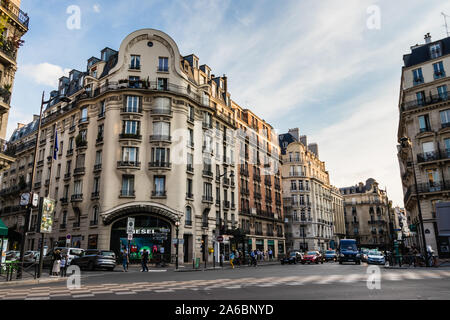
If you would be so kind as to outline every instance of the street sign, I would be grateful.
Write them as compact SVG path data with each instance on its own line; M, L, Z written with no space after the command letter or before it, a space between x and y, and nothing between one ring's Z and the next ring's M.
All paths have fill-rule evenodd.
M217 241L219 242L223 242L223 238L224 240L223 236L217 236Z
M21 195L20 202L20 206L26 206L30 203L31 197L30 193L22 193Z
M128 234L128 239L129 241L133 240L133 234L131 233Z
M178 240L178 244L184 244L184 239L179 239L173 238L172 240L172 244L177 244L177 240Z
M129 217L127 221L127 233L130 234L134 234L135 226L135 218L133 218Z
M37 207L39 204L39 194L35 193L33 193L32 201L32 205L33 207Z

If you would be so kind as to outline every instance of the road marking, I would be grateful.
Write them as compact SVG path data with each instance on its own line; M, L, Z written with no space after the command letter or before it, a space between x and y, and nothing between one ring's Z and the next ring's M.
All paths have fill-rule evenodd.
M133 295L138 293L131 291L127 291L129 292L115 292L116 295Z
M402 280L402 275L401 275L397 273L387 273L383 275L383 278L386 278L386 280L393 281L398 281Z
M25 300L50 300L50 297L47 296L47 297L40 296L42 297L37 297L25 298Z
M174 290L170 289L167 289L163 290L155 290L155 292L159 293L170 292L174 292Z
M229 286L223 288L230 289L240 289L243 287L240 285L235 285L233 286Z
M445 277L450 277L450 271L439 271L439 274Z
M72 295L73 298L82 298L91 297L95 297L95 295L91 293L92 294L86 294Z
M403 274L403 277L410 280L418 280L423 279L423 277L417 273L413 272L407 272Z
M318 282L316 283L319 284L328 284L342 278L342 275L333 275L329 276Z
M359 280L360 276L359 274L352 274L348 275L344 275L344 279L340 280L341 283L350 283L355 282Z
M421 272L421 274L426 276L427 277L437 279L441 279L442 277L440 275L433 272L432 272L425 271Z

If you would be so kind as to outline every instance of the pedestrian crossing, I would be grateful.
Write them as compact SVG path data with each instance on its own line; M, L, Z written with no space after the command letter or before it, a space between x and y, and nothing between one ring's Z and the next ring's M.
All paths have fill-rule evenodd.
M333 275L285 276L287 277L264 277L260 278L252 277L233 279L195 280L177 281L145 282L141 282L117 284L113 283L82 286L80 289L69 289L64 286L46 287L37 287L29 289L19 289L9 288L0 290L0 300L45 300L57 298L62 299L81 299L97 297L105 294L121 296L133 296L143 292L166 293L176 292L180 290L193 291L211 291L218 289L237 290L248 287L269 288L279 286L303 286L307 284L324 286L336 283L343 284L350 284L362 281L367 281L369 275L364 273L357 274ZM450 279L450 271L434 271L427 271L381 272L381 281L403 281L435 279Z

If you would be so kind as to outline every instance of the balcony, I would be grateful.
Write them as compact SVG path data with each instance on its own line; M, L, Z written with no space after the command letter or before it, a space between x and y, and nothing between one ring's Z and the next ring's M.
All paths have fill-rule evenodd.
M162 161L156 161L152 162L149 162L149 169L169 169L171 168L171 164L170 162Z
M94 172L96 172L102 170L102 164L98 164L94 165Z
M7 11L6 12L8 13L21 24L24 28L28 29L29 23L29 19L30 19L27 14L23 12L20 8L11 1L3 0L1 0L1 5L2 9Z
M75 194L71 196L71 200L72 204L74 202L81 202L83 199L83 194Z
M202 228L208 228L208 222L206 221L202 221Z
M139 132L135 134L131 133L123 133L119 135L119 139L122 140L137 140L141 141L142 139L142 135L139 134Z
M44 164L44 160L40 160L38 161L36 166L39 167L43 166Z
M225 201L224 199L223 204L224 209L229 209L230 207L230 201Z
M244 176L249 177L249 173L248 169L245 169L241 167L240 170L240 174Z
M223 177L223 185L228 186L230 185L230 179L225 177Z
M249 189L243 188L240 189L241 195L244 195L249 196L250 194Z
M71 173L66 173L64 176L64 180L69 180L71 177Z
M141 163L138 161L118 161L117 164L117 168L120 169L140 169Z
M125 107L121 109L121 114L135 114L142 115L143 111L142 108L137 108Z
M72 156L73 154L73 149L69 149L68 151L67 149L67 156Z
M171 136L167 135L151 135L149 138L151 142L171 142Z
M78 124L80 125L87 124L85 125L89 124L89 117L87 117L79 119Z
M87 147L87 141L85 140L79 140L81 141L77 141L76 144L76 149L77 151L82 149L86 149Z
M80 168L75 168L74 170L74 174L73 174L74 176L83 175L85 174L85 167L78 167Z
M100 197L99 191L95 191L97 192L92 192L91 197L92 200L99 199Z
M435 161L442 160L450 159L450 149L447 149L443 150L439 149L436 151L423 153L417 154L417 161L419 164L422 163Z
M203 176L211 178L213 178L213 172L211 170L205 169L203 171Z
M98 220L91 220L90 223L91 228L93 226L98 226Z
M262 197L260 192L256 192L255 190L254 194L254 198L257 199L261 199Z
M123 188L120 192L120 197L127 198L134 198L135 196L135 191L133 190L123 190Z
M270 177L266 177L264 181L264 182L266 186L270 186L272 185L272 181Z
M186 194L186 198L189 199L193 199L193 194L191 192L187 192Z
M167 197L167 193L164 189L164 191L159 190L161 191L152 191L152 197L159 198L163 198Z
M213 197L211 196L202 196L202 202L205 203L211 203L212 205L213 201Z
M61 229L59 230L65 230L67 226L66 226L65 222L64 224L60 224L59 228Z
M151 115L157 115L168 116L172 115L172 111L171 108L155 108L151 109Z
M253 179L255 181L261 182L261 176L257 174L254 174Z
M62 198L60 198L61 204L63 205L67 205L68 203L68 198L66 197Z
M74 222L73 224L73 228L80 228L81 223L79 222Z
M192 164L187 164L187 169L186 169L188 173L194 173L194 168Z
M36 189L41 187L41 182L37 182L34 184L34 188L36 188Z
M436 80L446 77L446 75L445 71L441 70L443 71L434 72L434 80Z
M403 112L430 105L446 101L448 100L448 90L447 92L439 94L424 96L424 98L420 100L415 100L406 102L401 105L401 111Z

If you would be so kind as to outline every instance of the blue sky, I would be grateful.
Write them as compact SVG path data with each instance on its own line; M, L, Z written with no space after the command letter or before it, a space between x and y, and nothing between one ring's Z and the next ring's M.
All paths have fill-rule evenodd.
M237 103L254 111L281 133L298 126L301 133L308 135L309 142L318 142L321 160L325 161L333 184L340 187L353 185L370 177L377 179L396 205L403 206L401 182L396 153L396 139L398 120L398 100L403 53L408 53L411 45L424 42L423 35L429 31L434 39L443 38L445 34L441 12L450 13L450 2L433 0L383 1L370 0L318 1L285 0L281 1L220 0L179 1L163 0L71 0L22 0L22 10L30 15L30 31L24 36L25 44L20 50L8 129L8 137L19 122L24 123L31 121L33 113L38 115L42 90L47 93L56 88L57 78L71 69L85 70L87 59L98 54L106 46L118 49L122 40L131 32L143 28L154 28L167 32L177 43L182 55L194 53L218 75L226 74L229 79L229 90ZM70 15L66 11L70 5L77 5L81 10L81 28L73 30L67 28L66 22ZM367 23L373 13L366 10L374 5L378 6L380 15L380 29L369 29Z

